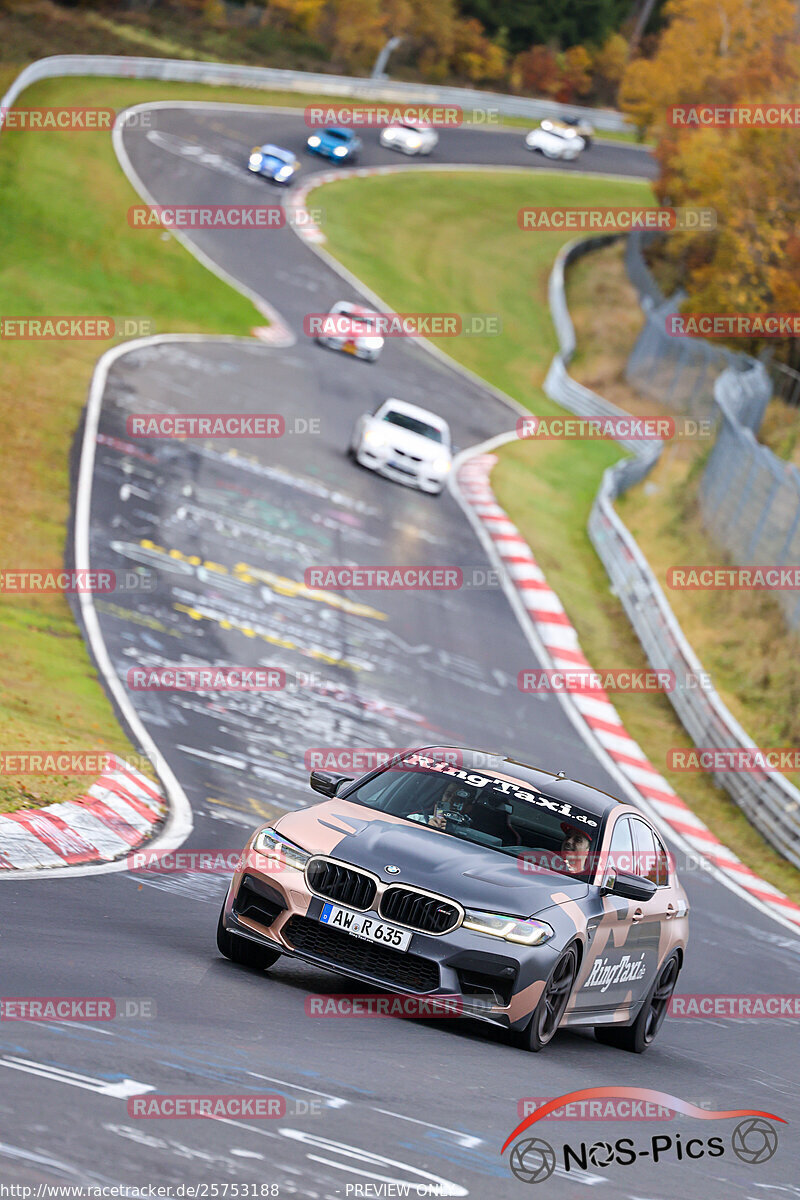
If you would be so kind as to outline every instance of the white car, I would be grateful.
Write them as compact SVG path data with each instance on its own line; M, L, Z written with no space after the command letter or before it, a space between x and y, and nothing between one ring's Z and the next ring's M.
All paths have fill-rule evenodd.
M585 149L586 143L574 128L561 122L543 120L539 127L526 135L525 142L528 149L540 152L550 159L573 160Z
M378 314L372 310L346 301L339 301L333 305L329 313L331 332L315 337L318 344L353 355L366 361L375 362L379 356L384 344L384 339L375 332L378 322Z
M429 155L438 143L438 134L432 126L421 122L405 122L387 126L381 132L379 140L381 145L387 148L399 151L408 155Z
M372 414L364 414L358 418L353 433L350 452L359 464L396 481L431 494L442 492L452 464L452 443L447 422L429 411L390 397Z

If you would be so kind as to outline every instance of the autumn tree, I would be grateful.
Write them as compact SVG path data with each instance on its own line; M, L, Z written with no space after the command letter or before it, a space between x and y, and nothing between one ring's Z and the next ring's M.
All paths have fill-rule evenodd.
M638 59L627 67L620 90L620 104L641 128L656 138L660 174L655 191L664 204L709 206L716 211L716 229L709 234L675 233L666 240L662 253L682 266L690 311L800 311L800 248L796 232L800 225L800 169L797 152L797 131L792 128L682 128L670 114L672 107L795 104L800 73L800 44L795 7L787 0L717 0L713 6L696 5L693 0L671 0L664 11L669 21L652 60Z

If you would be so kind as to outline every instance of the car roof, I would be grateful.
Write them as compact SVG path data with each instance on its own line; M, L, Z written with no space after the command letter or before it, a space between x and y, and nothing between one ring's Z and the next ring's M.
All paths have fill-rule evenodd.
M283 159L295 159L294 153L286 149L277 146L273 144L265 144L260 147L260 152L265 155L271 156Z
M445 419L430 411L395 398L390 397L379 407L383 408L386 404L391 405L392 409L414 418L421 420L435 427L449 432L449 426Z
M337 301L332 307L332 309L337 309L341 311L355 315L374 317L378 315L375 310L347 301Z
M503 776L509 776L531 785L549 797L571 803L600 818L604 818L610 812L625 803L617 798L592 786L524 763L502 752L490 751L454 746L439 746L424 746L415 751L411 750L403 757L416 753L426 754L445 759L463 771L489 774L495 772Z

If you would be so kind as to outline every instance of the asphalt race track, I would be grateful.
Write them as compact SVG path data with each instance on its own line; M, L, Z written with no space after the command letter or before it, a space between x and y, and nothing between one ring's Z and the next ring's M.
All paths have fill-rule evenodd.
M195 820L185 849L237 849L259 821L312 801L304 755L316 746L408 746L450 739L504 750L614 792L616 786L553 697L520 696L516 672L536 661L461 509L452 496L427 498L357 468L345 456L354 418L390 395L428 405L448 419L461 449L510 427L514 416L497 400L410 341L390 340L374 366L320 349L302 334L302 316L353 292L289 229L257 233L203 233L195 241L217 264L278 309L298 340L288 349L228 339L148 345L119 358L111 370L100 416L90 527L92 565L153 568L156 588L96 602L103 635L116 670L180 659L280 667L287 673L287 689L263 697L131 692L136 709L187 793ZM555 1145L632 1137L643 1151L654 1134L726 1138L723 1157L639 1159L552 1177L547 1195L720 1200L799 1196L793 1139L800 1054L791 1020L668 1020L648 1054L633 1056L596 1044L591 1034L562 1033L540 1056L526 1055L489 1027L459 1021L322 1019L305 1015L310 994L360 991L340 977L282 959L267 976L233 965L218 956L213 933L228 879L202 871L162 874L131 872L2 882L2 989L5 996L80 995L145 1000L154 1014L95 1024L32 1021L0 1024L0 1182L20 1184L276 1184L281 1196L344 1197L360 1186L432 1184L478 1198L526 1195L499 1149L518 1121L518 1101L612 1083L653 1088L712 1110L761 1109L785 1118L778 1151L767 1164L742 1163L730 1150L731 1121L549 1122L535 1130ZM131 129L125 144L133 169L159 203L277 203L270 187L235 168L253 144L269 140L300 150L306 133L301 116L191 107L154 109L151 135ZM800 992L800 939L710 878L695 871L682 876L693 906L691 938L680 993ZM459 566L472 586L449 592L341 593L337 604L296 587L308 565L397 563ZM124 421L132 412L276 412L286 419L287 435L275 441L192 443L128 438ZM150 1090L174 1094L268 1091L286 1097L286 1115L276 1120L144 1121L128 1117L126 1099ZM444 131L435 161L549 168L522 148L522 132ZM652 162L636 149L596 144L572 170L652 175ZM361 164L408 165L367 131Z

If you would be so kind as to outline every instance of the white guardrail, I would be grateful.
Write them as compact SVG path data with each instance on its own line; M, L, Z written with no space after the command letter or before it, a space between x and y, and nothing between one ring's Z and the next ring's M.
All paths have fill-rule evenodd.
M662 442L619 442L634 455L606 469L588 521L588 533L652 667L674 670L678 685L668 696L680 720L697 747L751 751L757 747L712 688L699 683L708 681L701 664L686 638L650 566L614 507L614 500L647 475L660 455ZM800 792L782 774L739 771L711 772L715 782L726 791L768 842L795 866L800 867ZM567 367L576 347L574 330L566 302L564 285L565 269L573 260L614 240L620 235L574 241L560 251L550 276L549 293L551 311L561 349L552 362L544 386L547 395L571 411L581 415L628 416L614 405L570 378ZM723 372L716 385L723 388L730 371ZM696 687L680 686L681 680L696 680Z
M631 128L624 115L612 109L593 109L545 100L476 90L387 80L379 80L231 64L138 57L116 56L60 55L41 59L24 68L0 101L0 110L12 107L19 94L30 85L44 79L71 76L91 76L145 79L274 90L404 104L458 105L467 113L471 111L490 113L496 111L500 116L529 118L533 121L548 117L586 117L599 131L620 132Z

